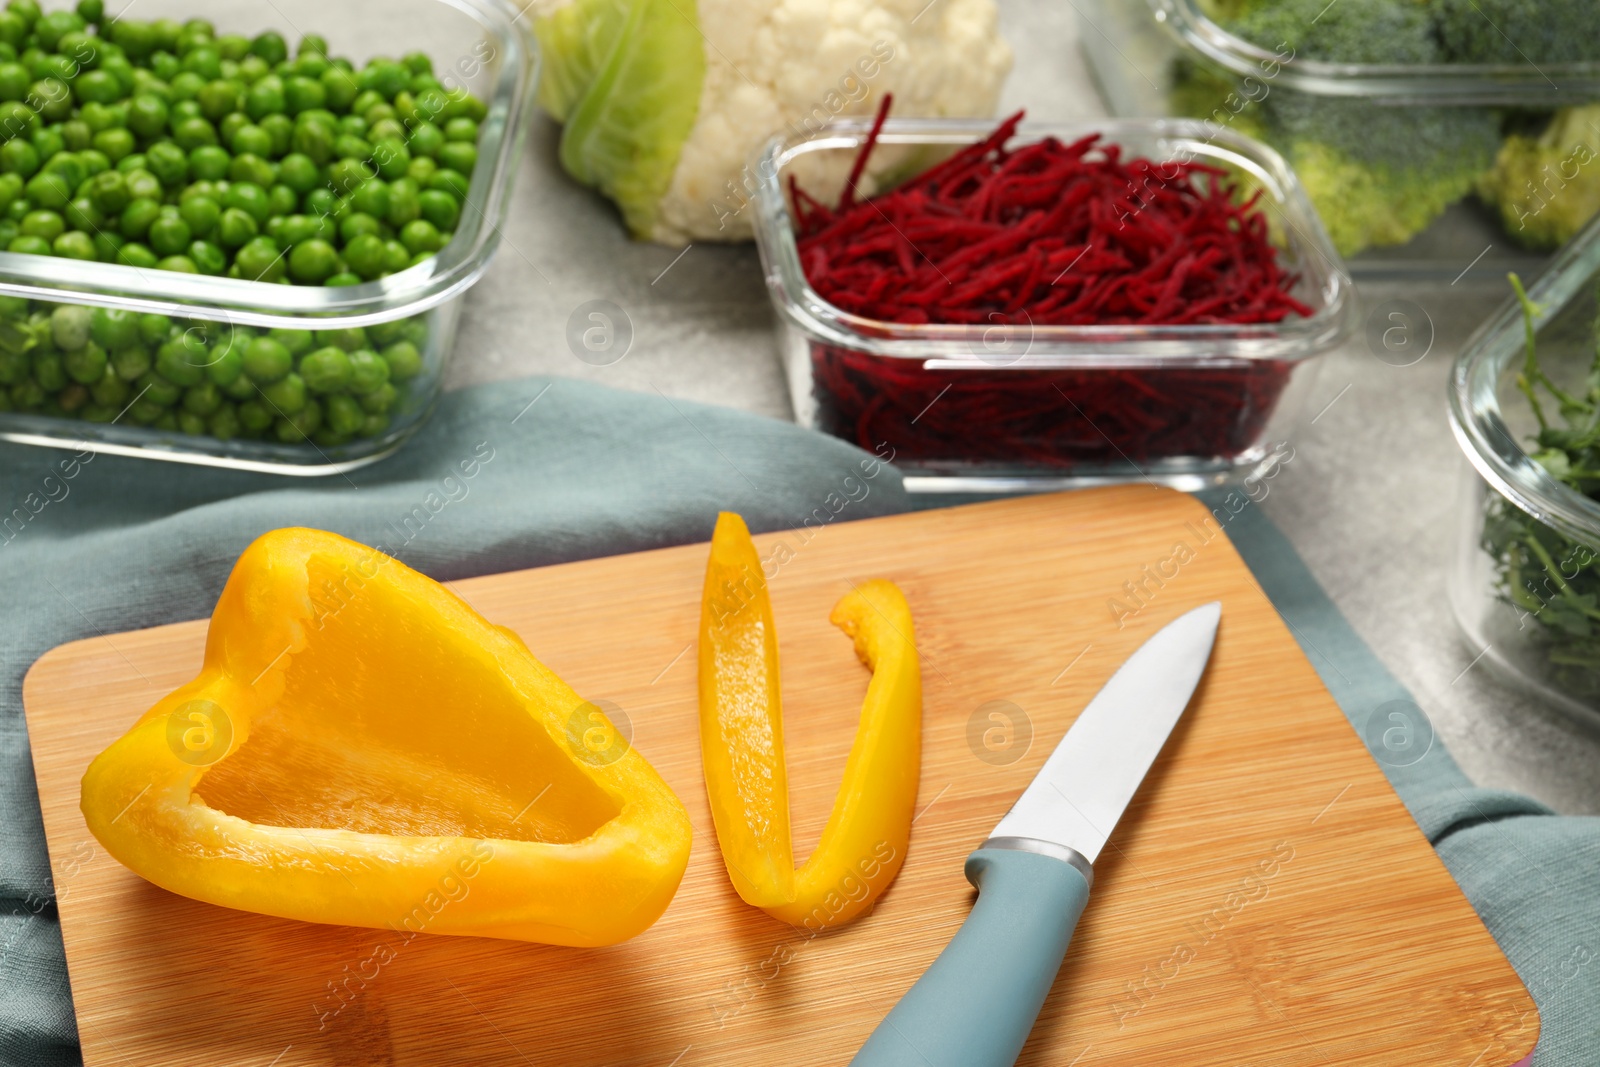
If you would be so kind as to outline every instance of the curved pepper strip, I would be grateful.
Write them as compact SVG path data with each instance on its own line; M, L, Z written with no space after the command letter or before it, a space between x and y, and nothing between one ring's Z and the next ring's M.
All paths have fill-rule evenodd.
M776 635L764 572L746 525L738 515L723 512L716 525L706 572L699 646L700 731L704 774L719 845L732 883L742 899L784 921L816 930L846 923L869 908L893 880L905 859L920 774L921 680L910 611L900 590L888 580L867 581L838 601L829 618L854 640L857 655L873 672L840 789L816 851L798 871L794 868L783 738Z
M319 530L283 529L262 536L240 557L213 613L200 675L161 700L91 763L82 781L81 806L90 830L115 858L158 886L209 903L293 919L415 932L489 936L576 946L610 945L643 931L664 911L678 887L690 852L691 826L678 799L640 754L622 742L603 715L539 662L512 631L490 624L452 592L380 552Z

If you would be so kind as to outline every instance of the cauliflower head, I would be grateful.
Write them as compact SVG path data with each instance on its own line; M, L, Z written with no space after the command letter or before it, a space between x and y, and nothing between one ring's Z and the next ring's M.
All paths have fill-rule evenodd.
M872 114L884 93L893 93L896 117L980 117L992 115L1011 62L1011 51L999 35L995 0L535 0L535 26L543 55L540 102L564 126L559 156L566 171L614 200L634 236L677 246L693 240L736 241L750 238L754 177L746 170L752 154L775 133L805 134L840 116ZM807 159L795 174L808 189L837 190L849 166L848 152ZM875 152L866 187L908 163L906 152L883 148Z

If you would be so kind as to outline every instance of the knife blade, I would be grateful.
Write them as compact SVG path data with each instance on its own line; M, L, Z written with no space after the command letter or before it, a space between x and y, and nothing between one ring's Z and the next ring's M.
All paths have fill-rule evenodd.
M966 864L966 875L980 895L949 945L878 1026L851 1063L851 1067L1011 1067L1021 1051L1059 969L1093 881L1093 864L1192 698L1209 661L1222 611L1218 602L1193 609L1164 626L1124 662L1080 714L1028 787Z

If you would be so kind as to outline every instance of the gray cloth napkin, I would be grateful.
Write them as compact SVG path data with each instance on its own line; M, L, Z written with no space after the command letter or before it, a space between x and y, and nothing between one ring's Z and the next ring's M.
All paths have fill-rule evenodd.
M558 380L534 379L447 395L435 417L398 456L347 477L303 480L59 453L0 444L0 530L0 583L8 613L0 644L0 1066L78 1063L77 1040L20 701L21 679L36 658L64 641L206 615L241 549L266 529L299 524L326 528L386 549L412 566L443 580L706 539L719 509L738 510L758 530L797 526L820 508L842 521L901 511L910 506L896 472L839 441L743 413ZM1436 742L1420 760L1403 766L1393 753L1374 752L1533 992L1544 1016L1537 1067L1595 1067L1600 1052L1600 827L1594 819L1562 818L1523 798L1474 789ZM1359 731L1377 708L1409 698L1349 628L1278 532L1249 505L1226 528Z

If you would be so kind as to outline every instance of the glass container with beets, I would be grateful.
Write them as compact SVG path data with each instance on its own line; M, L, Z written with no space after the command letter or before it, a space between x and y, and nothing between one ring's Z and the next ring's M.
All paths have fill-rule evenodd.
M1352 326L1353 292L1349 277L1291 171L1277 153L1256 141L1192 120L1137 120L1020 125L1018 143L1053 135L1067 145L1095 133L1127 158L1194 163L1224 171L1242 199L1264 211L1281 268L1295 279L1291 293L1308 311L1268 323L1169 325L1077 325L905 323L862 318L826 301L809 282L800 258L790 178L818 200L836 199L848 166L870 133L870 122L839 121L810 136L776 137L753 160L755 228L797 420L843 438L902 467L912 492L1011 492L1143 479L1188 489L1240 481L1273 458L1292 432L1321 354L1343 343ZM881 128L876 151L892 162L875 183L881 192L994 131L988 119L892 120Z

